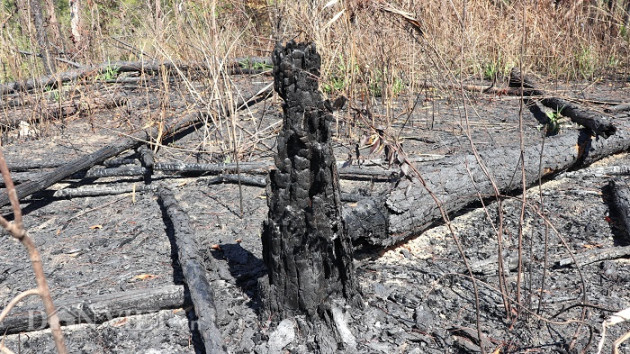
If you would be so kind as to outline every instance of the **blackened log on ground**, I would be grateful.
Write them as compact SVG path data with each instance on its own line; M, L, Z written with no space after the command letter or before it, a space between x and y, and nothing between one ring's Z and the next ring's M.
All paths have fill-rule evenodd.
M115 318L157 312L163 310L181 308L185 306L185 300L184 287L180 285L167 285L161 287L146 289L133 290L117 293L95 296L90 298L70 299L56 301L57 312L62 326L84 323L100 324ZM18 333L41 330L47 327L46 313L42 311L33 311L21 312L17 309L0 324L0 332L8 334Z
M140 183L109 183L104 185L93 185L77 188L68 188L57 190L52 196L56 198L66 198L87 197L111 195L117 195L129 193L140 193L146 191L156 191L158 187L152 184L148 185ZM198 179L199 182L208 184L233 183L240 183L243 185L266 188L267 182L265 177L258 177L239 175L219 175L205 179ZM369 196L356 193L341 193L341 201L346 202L356 202L363 199L369 198ZM156 179L164 176L158 176Z
M122 166L110 168L94 167L86 171L81 171L65 177L64 180L74 180L87 179L92 180L96 178L113 177L139 177L145 175L149 171L145 168L140 166ZM45 173L23 172L19 173L12 173L12 179L17 184L27 183L34 180L39 180ZM0 182L0 186L4 186L4 182Z
M124 184L116 183L105 186L92 186L80 188L68 188L59 190L54 193L52 197L59 198L65 198L88 197L111 195L117 195L131 193L138 193L146 191L153 191L157 190L157 186L153 185L146 185L141 183L135 184Z
M96 66L82 68L60 73L27 80L23 82L15 82L0 84L0 96L14 92L31 90L37 88L43 89L44 87L53 88L62 83L97 75L113 71L117 73L124 72L134 72L159 73L164 68L171 71L207 70L206 64L195 64L149 61L140 61L134 62L122 61L103 63ZM243 72L242 67L256 64L261 65L270 65L268 58L254 58L237 58L224 66L228 71L235 74L239 74Z
M241 162L238 167L236 163L224 164L205 164L173 162L171 163L157 163L153 166L155 171L184 173L193 174L213 174L233 172L237 172L245 174L265 174L274 169L273 163L263 162ZM399 170L395 169L371 168L353 165L352 166L342 167L339 171L339 177L345 179L383 181L387 181L395 178Z
M182 272L190 294L195 313L198 318L197 322L198 330L204 342L206 353L226 353L221 334L216 325L217 312L214 301L214 293L206 277L206 268L203 260L199 253L200 247L193 229L190 225L188 214L179 206L171 190L164 187L159 187L157 193L173 226L175 243L177 247L178 262L181 266ZM209 261L213 260L210 256Z
M151 182L151 178L153 174L154 164L155 163L154 158L154 153L150 146L145 145L141 145L137 150L138 154L140 155L140 159L142 166L145 170L144 176L145 183L150 184Z
M535 84L532 79L525 76L516 67L511 70L509 83L510 87L519 88L523 85L523 94L529 96L541 96L540 100L542 104L563 115L570 118L574 122L590 129L599 136L606 138L616 133L616 127L608 120L600 115L596 112L581 108L574 104L559 98L546 96L545 93L537 89Z
M330 123L333 114L325 108L318 86L319 71L321 59L313 44L297 44L291 41L284 47L277 45L273 53L275 88L283 100L284 124L278 138L277 170L270 171L270 185L267 190L269 211L267 220L264 224L262 237L264 261L268 268L269 284L264 300L267 311L275 322L297 315L306 315L314 330L322 330L321 322L331 330L337 345L352 347L354 339L351 334L343 339L342 329L334 324L339 318L339 301L354 305L360 305L352 260L352 247L341 216L342 210L336 165L331 145ZM326 345L332 340L319 331L317 344L323 352L339 350Z
M630 186L620 180L611 180L609 183L609 188L612 193L612 200L616 218L618 218L626 236L626 241L630 241Z
M401 181L397 188L387 195L377 198L362 200L353 207L344 208L344 218L355 245L380 246L389 246L400 242L427 229L435 222L441 220L440 212L427 190L417 182ZM530 186L539 180L539 167L543 176L560 172L566 169L589 164L606 156L628 150L630 146L630 123L622 121L618 133L606 139L595 138L583 131L565 130L561 134L546 139L542 159L542 165L539 165L541 146L527 146L524 152L526 180ZM420 171L429 188L438 198L447 212L454 212L473 202L478 201L478 193L485 197L495 195L490 181L473 155L452 156L423 166ZM501 192L508 192L520 188L520 148L508 147L504 149L490 149L479 153L490 175Z
M34 193L42 190L60 181L73 174L91 167L111 157L115 156L128 149L134 148L142 144L146 141L151 141L156 138L159 132L158 127L153 127L147 131L139 132L112 144L108 145L93 153L81 157L48 173L42 175L39 179L24 183L16 187L16 192L19 200ZM162 138L170 137L185 128L199 124L208 116L202 112L194 112L179 119L171 119L170 123L165 126L162 133ZM258 93L238 104L237 109L243 109L253 104L269 97L270 92L266 90ZM6 191L0 195L0 206L4 206L10 202Z

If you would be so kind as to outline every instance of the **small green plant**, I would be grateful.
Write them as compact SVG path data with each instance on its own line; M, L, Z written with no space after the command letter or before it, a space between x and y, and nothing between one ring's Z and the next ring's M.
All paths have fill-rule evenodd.
M348 84L344 78L334 77L332 77L329 83L323 83L322 86L322 91L328 94L332 93L336 91L343 91L348 85Z
M353 65L348 63L343 54L339 54L336 61L336 67L330 70L328 77L328 81L322 84L322 91L328 94L332 93L336 91L344 91L351 83L350 74L352 71L359 72L359 66L356 64Z
M559 130L559 123L558 121L561 115L559 111L550 111L546 113L548 120L544 127L543 127L545 132L547 136L555 135L558 134Z
M404 81L400 78L399 77L395 77L394 80L392 87L392 93L397 96L398 95L403 92L404 88L405 90L405 85Z
M576 54L577 68L579 73L583 79L587 79L592 78L595 71L595 60L594 55L590 47L582 46L580 51Z
M110 61L108 59L108 64L105 70L98 75L96 76L96 80L100 80L104 81L113 80L118 76L119 70L115 65L111 65Z
M244 69L251 69L264 71L273 69L273 66L267 63L263 62L253 62L248 59L240 62L239 61L239 65Z
M52 86L48 86L44 87L44 92L47 93L54 102L60 102L63 97L63 93L61 90L57 89Z
M483 76L485 80L492 80L496 77L498 70L498 64L495 62L490 62L485 64Z
M395 96L396 96L403 92L406 86L404 82L401 78L397 76L389 77L387 69L383 70L376 70L373 74L369 81L368 86L368 90L370 94L376 97L380 97L383 95L383 91L384 85L389 85L390 93Z
M608 59L608 67L613 68L617 68L619 65L620 67L620 61L613 53Z

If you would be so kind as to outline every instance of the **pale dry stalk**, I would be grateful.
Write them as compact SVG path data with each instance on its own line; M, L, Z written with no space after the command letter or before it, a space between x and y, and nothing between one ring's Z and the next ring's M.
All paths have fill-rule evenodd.
M0 225L6 229L12 236L20 241L28 251L37 284L37 290L43 302L48 319L48 321L58 353L65 354L67 350L61 329L60 324L44 273L41 257L32 238L30 238L27 231L23 227L21 210L14 185L10 175L8 167L1 149L0 152L0 169L13 210L14 214L14 222L7 221L4 217L0 216Z

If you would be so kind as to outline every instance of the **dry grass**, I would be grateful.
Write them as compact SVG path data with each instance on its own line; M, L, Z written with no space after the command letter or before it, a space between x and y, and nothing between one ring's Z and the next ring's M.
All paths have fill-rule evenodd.
M629 2L625 0L595 1L563 1L547 0L525 1L493 0L471 1L455 0L407 1L347 0L289 2L285 1L265 1L203 0L180 2L161 2L158 8L155 1L128 0L124 1L87 2L83 10L86 45L77 51L71 47L68 9L64 2L59 2L58 14L65 37L63 43L54 43L57 50L67 52L59 56L85 64L138 59L141 51L154 58L181 61L204 61L211 65L219 65L222 59L231 56L268 56L276 40L301 39L315 41L323 57L323 74L333 89L365 83L374 83L373 91L379 90L378 83L394 84L398 78L406 85L425 78L426 74L436 69L437 57L447 67L454 70L459 67L460 47L464 47L464 74L479 77L495 73L504 74L519 61L520 37L523 30L528 34L523 66L541 74L572 79L590 79L602 75L627 73L630 65L629 52L630 33L627 27ZM0 12L2 20L0 38L1 81L6 82L41 73L38 61L31 56L18 54L20 50L31 52L36 45L31 40L27 26L22 26L13 1L4 0ZM403 17L382 9L396 9L418 20L424 35L420 36ZM525 4L527 21L523 25L520 13Z
M227 111L232 111L239 94L224 66L231 58L245 56L268 56L277 40L313 40L322 56L322 90L331 96L340 93L367 101L379 96L388 108L399 93L417 93L419 84L427 82L435 84L462 79L503 79L512 67L522 64L524 69L558 80L592 80L602 77L626 78L630 73L630 33L628 26L630 0L585 1L539 0L532 1L486 0L475 1L453 0L406 1L380 0L248 1L220 0L173 1L125 0L85 2L82 9L84 44L75 49L70 38L70 19L66 1L58 1L57 16L61 24L61 32L66 34L61 43L53 43L53 56L87 65L110 61L147 59L206 64L209 74L204 80L202 90L190 83L187 90L196 99L196 107L206 107L211 125L224 132L223 151L236 150L241 139L233 122L218 119ZM32 27L23 26L14 1L4 0L0 11L0 83L42 75L43 68L39 59L19 51L37 51ZM57 71L72 68L57 60ZM524 53L520 54L522 33L526 34ZM188 83L186 74L179 71L178 76ZM390 113L383 124L389 125ZM523 5L526 21L522 20Z

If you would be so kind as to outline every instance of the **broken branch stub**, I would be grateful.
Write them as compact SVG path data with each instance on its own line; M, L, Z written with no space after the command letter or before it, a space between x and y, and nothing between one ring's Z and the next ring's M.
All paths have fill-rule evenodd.
M320 58L313 44L291 42L284 47L278 45L273 53L275 88L283 100L284 126L278 137L277 170L270 172L270 183L267 190L269 211L267 220L263 225L263 257L269 273L269 287L266 291L265 307L276 321L292 316L305 314L310 319L329 318L333 300L356 299L349 302L358 304L350 239L347 234L343 219L337 170L330 141L330 130L331 112L325 108L318 85Z

